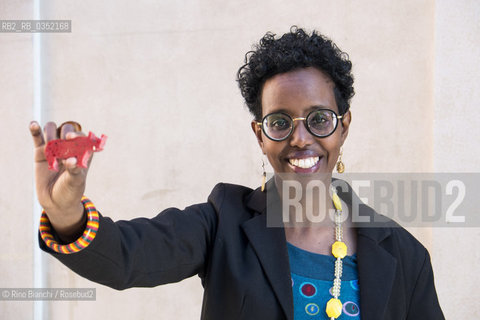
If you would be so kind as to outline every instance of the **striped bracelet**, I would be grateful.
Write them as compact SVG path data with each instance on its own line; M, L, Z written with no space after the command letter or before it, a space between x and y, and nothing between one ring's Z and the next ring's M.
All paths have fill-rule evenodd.
M52 234L52 227L44 209L42 211L42 215L40 221L39 231L42 239L49 248L58 253L69 254L78 252L87 247L94 239L97 233L99 225L99 215L93 203L83 195L81 201L87 213L87 222L85 230L82 235L73 243L63 245L58 243L54 238Z

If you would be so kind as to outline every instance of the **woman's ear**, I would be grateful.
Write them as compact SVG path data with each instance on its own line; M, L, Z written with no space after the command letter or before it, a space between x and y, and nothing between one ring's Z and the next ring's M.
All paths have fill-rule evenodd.
M341 134L341 138L342 146L348 135L349 128L352 118L350 110L348 110L343 116L341 120L341 124L340 129L342 130Z
M264 147L262 132L261 126L254 120L251 123L251 127L257 139L257 141L264 154L266 153L263 151Z

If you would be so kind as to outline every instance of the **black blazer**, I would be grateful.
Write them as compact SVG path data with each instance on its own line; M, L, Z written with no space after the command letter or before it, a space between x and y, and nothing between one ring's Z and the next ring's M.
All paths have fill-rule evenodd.
M218 184L213 190L206 203L194 205L181 210L173 208L168 209L151 219L143 218L114 222L109 218L101 216L97 236L87 248L77 253L67 255L51 252L40 238L40 246L78 274L91 280L120 290L135 286L150 287L173 282L198 274L204 287L204 296L201 318L210 320L225 319L286 319L293 320L293 302L289 262L284 228L266 228L266 196L264 192L236 185ZM436 294L432 269L428 252L412 235L389 219L382 219L376 228L358 226L357 251L361 318L366 320L411 319L444 319ZM368 206L361 206L359 214L379 218L377 214ZM338 195L348 204L355 195L350 191Z

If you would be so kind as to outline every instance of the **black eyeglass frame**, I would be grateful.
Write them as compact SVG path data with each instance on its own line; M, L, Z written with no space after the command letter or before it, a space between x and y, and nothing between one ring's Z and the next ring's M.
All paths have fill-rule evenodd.
M293 132L295 128L295 121L300 120L304 121L304 124L308 132L314 136L320 138L325 138L333 134L336 130L338 126L339 122L341 122L345 115L339 115L334 111L330 109L324 108L318 108L308 113L306 117L299 117L293 118L288 114L284 112L273 112L268 114L264 116L261 122L256 122L256 124L260 126L266 137L273 141L283 141L289 138ZM327 111L332 112L336 119L337 120L333 129L328 135L319 135L312 132L307 120L312 114L320 111ZM264 122L265 122L267 117L273 114L280 114L284 115L290 119L291 121L290 131L286 137L279 139L275 139L271 137L265 130Z

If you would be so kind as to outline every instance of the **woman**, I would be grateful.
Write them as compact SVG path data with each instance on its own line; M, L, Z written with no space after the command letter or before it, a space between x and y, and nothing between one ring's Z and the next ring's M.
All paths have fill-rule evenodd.
M247 55L245 65L239 70L238 79L242 93L253 116L252 127L261 148L274 170L275 178L256 190L236 185L218 184L205 203L190 206L183 210L167 209L153 219L142 218L116 222L99 214L91 202L82 196L85 189L87 170L76 166L76 158L64 160L59 174L48 170L44 153L45 143L58 137L70 139L83 134L68 123L57 130L55 123L47 123L43 132L35 121L30 126L35 148L37 194L44 209L40 229L41 237L40 246L77 273L93 281L118 289L140 286L148 287L178 281L198 273L205 289L201 319L304 319L314 317L321 319L442 319L443 315L437 300L429 255L425 248L407 232L390 220L385 220L375 228L354 224L350 218L345 219L342 208L349 205L355 195L349 189L340 194L342 202L337 198L335 188L330 193L331 175L339 157L341 147L347 137L351 118L349 104L353 92L350 60L331 41L316 33L308 34L294 27L279 39L268 33L261 40L255 50ZM285 212L280 204L290 197L290 190L284 186L293 179L303 191L311 182L321 181L326 187L314 195L315 205L309 206L309 197L302 194L298 199L300 214L289 206ZM314 223L311 218L313 210L316 218L334 211L334 223ZM377 217L372 209L362 205L361 214ZM268 224L271 216L276 222L280 218L280 228Z

